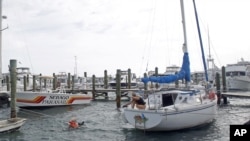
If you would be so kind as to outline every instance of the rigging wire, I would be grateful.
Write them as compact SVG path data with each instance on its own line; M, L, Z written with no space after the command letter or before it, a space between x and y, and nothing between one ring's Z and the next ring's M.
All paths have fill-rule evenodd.
M151 24L151 30L148 28L148 32L147 30L148 33L145 40L145 45L143 53L141 65L140 70L141 73L142 71L142 69L145 57L147 45L148 44L147 42L149 39L149 49L147 53L148 54L148 58L147 59L145 71L147 72L148 71L149 57L150 52L151 48L152 37L154 24L155 17L156 5L156 1L158 0L154 0L151 2L155 2L151 5L153 5L152 10L152 11L149 18L148 27L150 26ZM153 16L153 18L151 21L151 16Z
M25 38L23 39L24 41L24 46L26 50L28 58L28 60L30 64L32 70L34 70L33 67L30 54L29 52L29 48L27 44L25 43L27 43L27 39L24 34L22 34L22 38ZM18 22L19 20L19 24L23 24L21 19L23 19L20 17L26 17L23 15L19 15L17 14L22 14L21 12L19 13L13 12L16 18L17 17L19 18ZM11 32L11 26L10 24L10 29L9 27L8 18L6 18L6 22L8 26L7 29L8 27ZM9 7L10 3L9 1L5 1L4 5L8 5ZM9 11L5 10L4 13L8 16L9 14L10 16ZM6 38L9 39L13 37L13 34L12 36L10 32L9 37ZM20 62L22 60L16 59ZM10 43L9 46L11 46Z

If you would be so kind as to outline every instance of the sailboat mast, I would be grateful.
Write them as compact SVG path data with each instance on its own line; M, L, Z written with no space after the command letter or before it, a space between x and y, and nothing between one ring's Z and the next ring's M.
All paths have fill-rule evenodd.
M180 0L181 8L182 21L183 29L184 41L183 46L183 50L184 54L186 52L188 52L187 45L187 39L186 30L185 15L184 4L183 0Z
M202 55L203 63L205 74L206 81L208 82L208 75L207 70L206 61L204 53L203 45L202 40L200 29L199 23L198 16L196 8L195 0L193 0L194 9L195 15L197 26L199 37L200 44L201 48Z
M2 0L0 0L0 91L2 88Z

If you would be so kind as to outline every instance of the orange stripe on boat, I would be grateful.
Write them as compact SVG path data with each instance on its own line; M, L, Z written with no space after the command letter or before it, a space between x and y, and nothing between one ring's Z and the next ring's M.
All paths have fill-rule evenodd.
M32 103L39 103L45 99L47 97L45 96L36 96L35 98L31 100L29 99L16 99L17 102Z
M67 104L71 104L76 100L88 100L93 98L89 96L83 96L85 97L81 96L74 96L70 97L67 101Z

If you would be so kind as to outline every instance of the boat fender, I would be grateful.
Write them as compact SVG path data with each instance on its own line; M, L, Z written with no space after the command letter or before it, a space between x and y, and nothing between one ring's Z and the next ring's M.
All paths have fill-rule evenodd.
M209 99L211 100L215 100L215 93L214 92L210 92L208 96Z

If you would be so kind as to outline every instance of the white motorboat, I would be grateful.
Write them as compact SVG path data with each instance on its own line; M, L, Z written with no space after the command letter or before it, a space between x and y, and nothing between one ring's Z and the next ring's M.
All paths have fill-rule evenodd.
M250 89L250 63L249 61L245 61L242 57L241 61L238 62L234 64L229 64L225 67L226 73L226 78L227 86L228 90L236 90L249 91Z
M61 106L74 105L85 104L89 104L92 100L92 96L85 94L73 94L57 92L53 93L54 92L32 92L25 91L21 92L17 92L16 101L17 106L20 107L44 107Z
M183 52L183 63L181 68L179 72L175 74L171 75L161 76L153 76L142 78L142 81L147 84L147 82L164 83L172 83L179 80L185 80L187 86L183 87L177 86L178 87L157 90L153 90L153 93L144 93L149 96L145 99L146 108L142 109L132 108L131 105L121 110L125 121L132 125L137 129L148 131L170 131L183 129L190 128L202 125L209 123L214 120L217 112L217 98L215 93L210 89L202 87L195 87L195 85L190 85L191 78L190 75L190 68L189 55L187 47L185 23L184 6L183 0L180 0L181 4L182 18L184 37ZM206 70L206 65L204 65L204 70ZM203 55L203 64L205 58ZM208 80L206 75L206 82ZM204 71L206 74L207 75L207 71ZM195 2L193 3L195 8ZM197 12L196 15L197 18Z
M124 70L126 71L121 71L121 81L120 79L121 88L128 88L128 83L129 79L128 81L129 78L128 71ZM131 73L131 77L130 78L131 81L130 85L132 89L133 88L137 87L137 83L136 76L134 73ZM115 78L109 82L109 85L110 87L115 89L116 87L116 78Z
M16 95L16 105L19 107L44 107L61 106L74 105L85 104L89 104L92 100L92 96L88 94L77 93L77 94L70 93L66 93L66 91L63 85L62 85L55 91L51 90L51 88L47 88L46 86L42 87L41 87L40 91L33 91L35 92L29 91L18 91ZM52 77L44 76L40 78L50 79L54 77Z
M32 90L33 88L33 75L35 75L30 72L30 68L28 67L18 67L16 68L17 76L17 91L21 91L24 90L24 78L26 78L26 89L28 90ZM9 78L10 74L8 73L4 73L3 76L3 89L6 90L7 90L7 83L6 85L7 79L6 81L7 75ZM36 79L36 81L36 86L38 83Z

